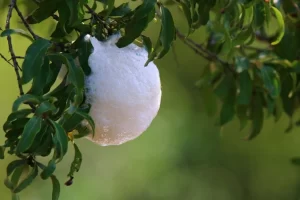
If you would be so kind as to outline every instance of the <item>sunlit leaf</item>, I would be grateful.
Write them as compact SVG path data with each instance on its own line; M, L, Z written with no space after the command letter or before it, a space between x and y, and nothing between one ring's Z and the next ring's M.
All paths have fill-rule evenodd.
M281 13L276 7L273 6L271 7L274 14L277 20L278 25L278 29L277 33L278 33L275 40L270 44L275 45L279 43L283 37L285 33L285 23L283 17Z

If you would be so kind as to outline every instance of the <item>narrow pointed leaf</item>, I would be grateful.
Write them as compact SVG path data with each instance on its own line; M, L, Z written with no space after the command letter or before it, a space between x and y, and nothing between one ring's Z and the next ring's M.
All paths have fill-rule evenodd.
M17 146L16 151L17 153L21 153L24 152L31 147L36 136L39 131L41 130L42 122L43 121L41 117L33 116L27 123L24 128L21 138Z

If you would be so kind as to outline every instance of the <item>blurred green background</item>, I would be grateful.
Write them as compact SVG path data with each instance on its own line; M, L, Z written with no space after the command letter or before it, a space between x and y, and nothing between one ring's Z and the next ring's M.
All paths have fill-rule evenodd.
M158 115L148 130L137 139L120 146L108 147L100 147L84 139L78 141L84 158L81 170L76 175L73 185L69 187L62 185L67 180L66 176L73 158L72 150L58 167L56 174L62 183L61 200L158 200L162 199L167 200L196 200L300 200L300 169L290 164L289 159L295 156L300 156L300 129L296 129L291 133L284 135L284 131L288 124L287 118L283 117L279 123L274 124L272 119L266 119L263 133L251 142L242 140L249 129L239 133L239 124L237 120L222 128L215 125L216 118L207 116L204 111L205 107L202 101L200 92L194 88L194 82L198 79L203 68L207 63L178 40L174 45L176 57L171 52L162 60L156 62L160 70L161 75L163 92L161 108ZM11 110L12 101L17 97L18 93L14 71L8 64L0 60L0 89L1 93L0 104L1 111L0 119L2 125ZM37 179L32 186L21 193L21 200L51 200L51 182ZM6 166L13 157L7 156L5 160L0 160L0 200L10 199L10 191L2 184L5 177ZM13 36L13 42L17 55L23 55L30 41L18 36ZM55 27L51 19L34 27L37 34L45 36ZM176 24L182 31L186 31L185 20L177 8L172 8ZM0 27L4 29L8 0L0 0ZM160 27L159 23L152 23L146 33L154 39L158 36ZM19 1L20 7L26 15L33 5L26 0ZM5 38L0 38L0 52L8 57L7 42ZM200 29L190 37L199 42L204 39L204 31ZM23 27L14 12L12 27ZM4 133L0 137L0 142L4 142Z

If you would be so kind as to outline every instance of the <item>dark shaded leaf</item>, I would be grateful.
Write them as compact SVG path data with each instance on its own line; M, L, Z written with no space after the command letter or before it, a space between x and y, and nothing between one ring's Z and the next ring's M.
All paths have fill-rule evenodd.
M44 62L44 58L47 51L51 44L48 40L42 39L37 39L29 46L26 52L25 58L23 63L22 66L23 71L22 72L22 83L25 84L32 80L39 72Z
M264 114L263 109L262 98L260 94L259 93L255 95L254 94L253 101L251 107L251 113L252 119L251 130L250 135L245 139L250 140L256 137L261 131L263 126Z
M27 17L26 21L30 24L36 24L41 22L45 20L51 16L56 12L59 0L44 0L46 1L41 1L39 4L39 6L32 14Z
M75 26L81 23L84 17L84 12L83 5L82 1L78 0L66 0L67 5L70 11L69 20L69 25L71 26Z
M142 35L141 36L143 41L143 45L144 45L149 55L152 51L152 43L150 38L146 36Z
M4 159L5 147L1 146L0 147L0 159Z
M78 56L81 67L83 69L84 73L86 76L90 75L91 71L91 68L89 67L88 60L89 57L92 52L92 47L91 43L86 41L82 38L80 44L79 48L78 49Z
M45 58L44 62L41 68L40 69L39 73L37 75L33 80L32 87L30 93L36 95L42 95L45 87L47 83L48 76L52 74L50 74L50 70L49 59L47 58Z
M138 6L135 10L134 16L132 17L131 21L126 24L125 29L125 35L119 39L116 45L120 48L124 47L130 44L137 38L138 38L145 29L150 21L152 21L155 15L155 5L156 1L154 0L145 0L142 5Z
M252 87L252 83L253 84L250 76L248 70L246 70L241 73L240 72L239 81L239 93L237 97L237 103L240 105L249 105L251 101L253 85Z
M162 50L158 55L157 57L158 59L163 57L169 50L170 49L172 44L175 39L175 28L173 18L171 13L167 8L162 6L161 8L162 16L162 24L160 37L160 41L162 45L163 49Z
M127 2L128 3L123 3L119 6L113 9L111 13L110 12L110 16L123 16L128 14L132 11L131 10L129 6L129 3Z
M238 107L237 105L236 114L239 120L240 124L240 131L244 129L246 127L248 120L248 108L249 110L248 106L243 105L239 105Z
M17 146L16 150L17 154L21 153L25 151L30 148L37 134L41 129L42 125L42 118L35 116L33 116L27 123L24 128L21 138Z

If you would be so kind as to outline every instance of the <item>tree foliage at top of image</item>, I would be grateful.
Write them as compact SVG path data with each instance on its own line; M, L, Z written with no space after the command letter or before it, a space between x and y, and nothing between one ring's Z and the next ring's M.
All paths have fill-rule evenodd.
M1 27L1 39L6 39L10 58L0 55L14 69L20 94L12 104L12 110L3 126L6 140L0 148L0 158L4 160L4 154L8 153L19 157L7 166L7 178L4 183L12 191L12 199L19 199L18 193L25 189L39 176L43 179L50 179L53 185L52 200L58 200L60 193L60 184L54 174L57 164L62 161L68 150L68 142L72 144L75 150L74 161L70 164L69 179L64 185L72 185L75 172L79 171L82 160L82 156L75 140L85 137L89 133L81 122L85 119L93 129L94 121L89 115L90 105L85 103L84 78L92 72L87 62L93 46L85 39L87 34L103 41L113 34L122 33L121 37L116 44L119 48L141 41L142 45L148 52L148 60L145 64L162 58L170 51L174 40L180 40L199 55L210 61L196 85L201 90L206 92L203 97L208 107L215 107L209 100L209 90L213 92L223 104L219 114L219 125L223 126L236 117L240 120L240 130L251 122L251 131L246 139L253 139L260 133L266 116L273 116L277 122L284 112L290 117L290 123L286 131L290 131L294 124L300 124L292 118L300 103L300 62L300 1L296 0L273 1L269 0L170 0L162 2L155 0L138 1L139 5L132 9L129 2L117 6L114 0L32 0L37 6L27 17L19 9L18 0L10 0L10 4L5 10L7 14L5 27ZM175 25L169 6L179 6L188 26L188 30L184 33L180 32ZM36 35L30 25L41 23L48 19L56 21L56 29L48 35ZM16 55L14 49L17 44L13 42L15 34L21 35L33 41L23 55ZM158 20L161 26L157 41L152 41L144 32L150 22ZM200 27L207 29L208 37L203 44L199 44L188 38ZM26 31L9 25L14 11L25 26ZM52 88L63 65L67 66L67 72L59 84ZM47 164L39 162L38 157L50 157ZM30 84L30 88L27 92L22 88L26 84ZM270 27L274 32L269 33ZM18 64L22 58L22 65Z

